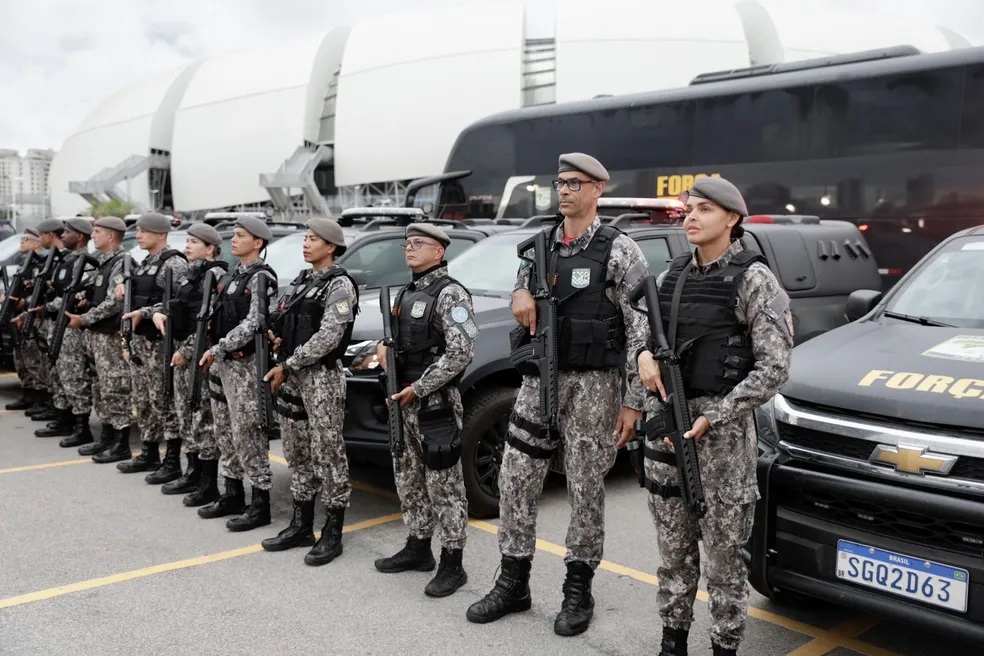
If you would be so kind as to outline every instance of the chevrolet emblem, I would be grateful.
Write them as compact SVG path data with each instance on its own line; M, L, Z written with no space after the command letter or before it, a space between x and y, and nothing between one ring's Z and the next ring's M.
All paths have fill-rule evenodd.
M869 462L892 465L896 471L914 474L923 475L928 472L947 476L958 460L957 456L947 455L928 452L925 447L918 447L899 444L898 446L878 445L869 458Z

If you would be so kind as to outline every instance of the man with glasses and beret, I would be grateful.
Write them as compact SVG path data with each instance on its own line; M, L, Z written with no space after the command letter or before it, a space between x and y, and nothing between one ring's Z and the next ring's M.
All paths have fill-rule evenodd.
M9 411L26 410L33 412L42 412L47 407L48 395L45 380L43 357L38 344L32 340L19 341L14 339L13 350L15 369L22 386L22 397L4 407ZM27 228L21 236L17 261L20 267L33 254L32 265L25 269L17 301L12 296L11 303L16 307L26 307L26 301L33 289L34 280L37 276L43 263L41 253L42 247L39 232L34 228ZM5 295L13 291L7 288Z
M278 350L283 363L272 368L265 377L278 394L277 402L284 452L292 473L291 487L294 505L293 520L277 536L261 541L266 551L279 551L300 546L314 546L304 557L305 564L316 566L328 564L342 553L342 530L351 492L347 457L342 433L346 388L341 359L350 341L358 308L357 284L334 260L347 250L344 235L338 223L331 219L316 217L308 220L302 256L313 268L303 270L293 282L293 293L282 302L275 319ZM326 517L318 542L314 540L313 527L315 498L320 490Z
M467 609L467 620L478 623L494 622L507 614L531 609L529 580L535 548L537 511L544 480L556 450L562 451L572 512L566 540L567 575L563 585L564 600L554 623L554 633L567 637L587 631L595 607L590 584L603 555L604 533L605 476L616 460L616 440L634 436L634 424L642 413L644 390L636 372L635 354L645 343L647 332L645 318L630 306L630 292L649 270L638 244L616 229L602 224L596 208L610 175L597 159L581 152L560 155L555 183L563 222L548 229L547 278L558 304L558 401L556 426L540 425L540 379L521 363L522 383L512 414L499 477L501 526L498 535L502 570L490 593ZM537 273L525 259L519 270L511 307L518 324L514 349L528 345L537 328L537 304L531 292L536 290ZM627 376L624 395L621 367ZM533 258L533 248L525 256Z
M442 547L439 570L425 588L425 594L432 597L448 597L468 581L461 561L466 538L467 507L460 456L463 409L457 383L474 356L474 341L478 333L470 292L450 276L444 256L451 239L442 229L427 223L413 223L406 227L405 257L413 279L397 296L390 316L384 316L383 321L390 321L395 344L397 371L386 371L386 376L396 376L402 390L387 401L401 404L405 443L401 455L394 454L394 472L404 520L409 534L404 548L391 557L375 560L376 569L385 573L434 570L435 563L430 541L438 524L441 528ZM381 344L376 353L385 367L387 347Z

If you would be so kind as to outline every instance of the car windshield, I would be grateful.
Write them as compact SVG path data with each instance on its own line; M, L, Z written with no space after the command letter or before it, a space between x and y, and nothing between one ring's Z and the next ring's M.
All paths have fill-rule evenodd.
M520 261L517 254L517 245L532 235L528 232L510 233L495 235L483 240L461 253L459 257L449 263L449 273L473 293L484 293L490 295L510 295L514 288Z
M915 274L894 295L885 311L961 327L974 328L984 328L984 236L969 236L953 240L920 266Z
M19 250L20 241L22 236L21 234L15 234L0 241L0 262L3 262L13 258Z
M306 231L300 231L294 234L290 234L272 242L268 248L265 258L266 263L274 269L282 283L293 281L302 270L311 267L303 258L303 247ZM367 233L357 230L342 228L346 243L350 247L360 238Z

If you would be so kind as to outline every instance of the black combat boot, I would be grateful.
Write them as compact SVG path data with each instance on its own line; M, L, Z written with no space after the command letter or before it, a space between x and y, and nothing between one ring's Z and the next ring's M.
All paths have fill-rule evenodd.
M716 644L712 643L713 656L737 656L737 649L730 649L722 647Z
M57 419L47 424L45 428L39 429L35 431L35 436L40 438L55 437L65 437L73 434L75 426L74 416L70 409L60 410Z
M103 452L112 447L116 439L116 434L111 424L105 423L102 426L102 431L98 441L83 446L78 449L79 455L88 456Z
M218 472L218 460L199 460L198 464L201 470L200 480L196 489L183 498L182 503L188 507L194 507L201 506L212 503L220 498L220 493L217 486ZM238 509L237 513L242 511Z
M89 413L73 415L74 423L73 431L70 436L60 441L59 446L65 448L76 447L93 442L94 438L91 432L89 424Z
M50 406L51 398L47 391L43 390L36 390L32 405L25 410L25 416L32 417L47 410Z
M689 630L676 628L663 627L661 649L658 656L687 656L687 643Z
M186 494L192 492L197 488L201 478L201 471L198 459L198 454L194 452L187 452L186 454L188 465L184 474L177 479L164 484L161 489L161 492L166 495Z
M498 620L508 614L529 610L531 606L531 597L529 583L532 561L528 558L515 558L502 555L501 570L492 590L482 599L469 607L465 616L470 622L483 624Z
M5 405L5 409L9 411L17 411L26 410L33 406L36 401L39 397L38 391L33 389L23 388L21 398Z
M274 552L302 546L311 546L315 544L315 540L313 532L314 508L315 503L314 499L303 501L294 499L293 503L294 507L293 517L288 526L274 537L263 540L261 544L264 550Z
M327 510L326 520L320 536L314 546L305 556L304 561L307 565L316 566L324 565L329 563L342 553L342 533L344 521L345 507L341 508L331 508Z
M45 408L40 412L29 414L33 422L34 421L57 421L61 415L62 409L57 408L54 403L50 398Z
M117 469L122 473L129 474L156 470L161 464L159 448L159 444L155 442L149 442L143 441L141 453L128 462L121 462L117 465Z
M130 426L118 429L114 429L116 440L115 444L109 449L91 456L94 463L104 464L128 460L132 457L129 441L130 441Z
M157 469L144 478L148 484L162 484L179 479L182 475L180 464L181 439L172 439L167 441L165 457Z
M442 547L440 562L436 575L427 585L424 591L427 596L439 598L449 596L466 583L468 579L467 574L462 566L463 549L450 550Z
M271 523L270 506L270 491L257 488L253 486L250 504L243 513L227 521L226 526L228 530L235 532L248 531Z
M206 519L217 518L230 515L238 515L243 512L246 506L245 501L245 493L242 480L230 478L225 478L225 492L212 502L198 510L199 516Z
M421 571L431 571L437 566L431 548L431 538L421 539L410 535L404 548L392 556L375 560L374 565L378 571L386 573L397 573L410 570Z
M567 563L567 574L563 587L564 597L561 610L555 618L554 630L557 635L566 636L576 636L587 630L593 615L594 601L591 592L591 582L595 572L588 563L577 561Z

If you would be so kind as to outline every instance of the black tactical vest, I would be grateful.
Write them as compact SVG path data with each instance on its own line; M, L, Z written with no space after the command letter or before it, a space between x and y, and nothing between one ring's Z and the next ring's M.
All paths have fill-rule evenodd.
M72 281L74 266L79 253L73 251L69 251L64 254L51 279L52 286L46 295L45 303L49 302L64 295ZM53 318L57 317L58 312L50 312L45 310L46 315Z
M765 261L761 255L748 251L742 251L735 255L727 266L719 268L704 276L689 275L684 282L679 304L675 343L674 347L681 358L681 370L688 396L727 393L749 374L754 364L754 358L749 339L744 328L737 320L736 311L738 285L744 273L752 263ZM672 261L659 290L660 306L666 334L671 335L670 325L675 287L684 269L691 260L692 254L680 255Z
M585 249L570 257L560 257L552 253L549 262L550 274L547 279L554 281L554 296L558 298L559 336L559 369L569 371L617 369L624 360L624 323L618 305L608 298L606 291L614 285L606 280L608 262L614 241L622 232L609 226L600 226Z
M93 309L101 305L112 292L111 274L114 267L125 257L122 251L107 260L97 269L93 284L87 291L87 309ZM88 326L88 330L109 335L119 332L121 313L117 313Z
M303 271L291 284L295 286L291 297L282 305L282 327L279 331L282 335L281 351L286 359L290 357L298 347L310 340L319 330L326 308L328 288L333 280L340 276L348 277L356 291L355 306L349 309L349 321L341 340L334 350L322 357L319 363L334 368L344 354L353 333L355 316L358 311L358 286L342 267L335 267L325 277L315 281L309 281L310 270Z
M212 343L216 343L248 317L251 299L249 284L252 277L261 271L267 272L270 277L268 284L275 295L277 287L277 276L273 269L266 264L261 262L258 266L252 266L241 272L235 269L220 280L218 301L212 325L213 337ZM252 339L234 354L228 355L232 360L245 357L255 352L255 346Z
M174 291L171 303L168 309L168 319L171 323L171 329L173 338L179 341L185 340L195 331L197 319L204 298L204 281L208 271L214 268L221 268L221 272L216 272L220 279L229 266L222 260L205 261L202 266L191 269L183 282Z
M160 257L152 263L148 262L151 258L146 258L132 274L131 293L131 307L135 310L160 303L163 299L163 287L159 286L156 280L157 275L168 259L176 256L184 259L184 255L175 249L166 249L160 253ZM154 326L153 322L144 320L137 326L135 333L152 340L158 340L162 338L160 331Z
M435 280L425 288L412 290L406 286L400 293L396 300L397 315L393 323L394 336L397 347L397 363L402 381L411 383L419 379L427 368L441 357L446 349L445 334L434 325L434 313L439 295L449 284L457 284L467 291L459 282L449 276L443 276ZM460 375L449 384L456 385L460 379Z

